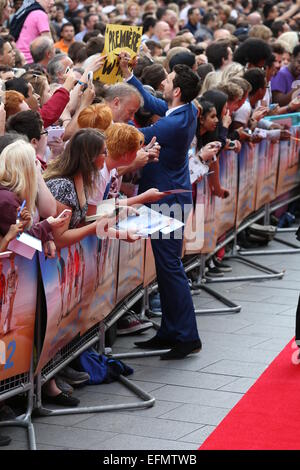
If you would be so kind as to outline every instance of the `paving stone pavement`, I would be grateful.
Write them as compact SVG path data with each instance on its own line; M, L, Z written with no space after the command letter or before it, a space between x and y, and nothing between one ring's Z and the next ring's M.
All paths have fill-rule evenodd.
M300 254L259 256L250 258L275 269L286 271L283 280L255 281L210 284L210 287L226 296L242 306L241 313L197 315L197 322L203 346L202 352L180 361L160 361L158 356L123 360L135 369L131 380L157 399L154 407L147 409L51 417L33 418L38 449L55 449L152 450L196 450L247 391L294 335L295 314L300 288ZM74 392L80 398L82 406L92 405L128 403L137 401L132 392L116 382L108 385L88 386ZM26 435L24 430L15 428L4 429L12 438L11 446L3 449L26 449ZM193 296L196 309L215 307L221 305L204 292ZM114 352L118 353L136 350L133 346L136 337L118 338L114 345ZM253 270L233 261L233 274L255 274ZM154 329L138 337L149 338L154 334ZM285 238L294 242L294 234L284 234ZM273 242L268 247L274 248L283 246Z

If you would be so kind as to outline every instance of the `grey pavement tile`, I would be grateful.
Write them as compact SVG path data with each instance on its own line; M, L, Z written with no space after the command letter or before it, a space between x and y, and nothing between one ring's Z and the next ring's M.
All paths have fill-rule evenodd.
M33 422L34 426L39 423L46 424L46 423L51 425L62 426L64 427L67 426L71 427L76 424L87 419L92 415L90 414L73 414L71 415L52 416L48 416L33 418ZM83 402L81 400L80 406L85 406Z
M232 347L222 348L222 359L232 360L236 361L237 360L244 362L264 364L269 365L274 358L274 352L270 351L262 350L251 348L243 348L242 346L236 347L233 344Z
M127 435L120 434L112 439L103 443L89 447L89 449L97 449L110 451L117 450L159 450L157 451L166 450L197 450L198 446L197 443L191 442L182 442L173 440L161 439L150 438L137 436Z
M221 391L207 390L183 387L179 387L167 385L156 392L156 398L160 400L172 401L184 404L192 404L215 407L224 408L232 408L239 401L242 396L236 393L226 392Z
M286 338L287 342L290 337L292 337L294 333L294 325L289 327L279 326L274 326L262 324L255 324L240 329L234 334L242 335L246 334L247 335L254 335L258 337L260 336L264 337L268 336L271 338Z
M281 288L281 283L276 286L278 287L271 287L269 282L264 285L260 286L249 285L244 288L235 289L231 292L245 292L251 294L253 299L256 301L260 301L260 299L270 296L279 294L283 297L298 298L298 293L293 290Z
M182 371L171 369L165 367L163 368L152 368L136 375L136 379L147 380L148 377L151 382L156 381L161 384L165 385L165 384L199 388L208 389L216 389L227 383L231 382L226 377L222 377L211 374L205 374L197 372Z
M279 314L277 315L291 317L291 321L293 320L295 323L296 307L291 307L293 308L290 308Z
M134 368L135 364L143 365L147 367L166 367L166 362L169 369L187 370L192 371L196 371L200 369L199 363L201 363L201 357L203 350L198 354L194 354L189 356L183 360L169 361L161 361L159 356L139 358L132 359L125 361ZM257 344L257 342L254 343Z
M253 347L254 350L260 350L265 351L263 350L269 351L273 351L274 353L274 359L278 353L279 354L289 341L285 338L272 338L270 339L265 341Z
M268 281L268 285L265 287L270 288L277 288L284 291L285 290L299 290L299 282L300 278L298 281L292 278L291 279L287 279L285 276L284 278L276 281Z
M294 318L291 318L291 315L287 315L286 312L282 312L275 315L270 314L268 313L264 313L248 312L246 315L247 319L249 323L262 325L277 326L290 327L294 325ZM295 309L294 311L294 317L295 315Z
M266 368L266 364L256 363L244 362L229 360L222 360L204 369L201 371L206 371L210 373L234 376L254 378L259 377L263 372Z
M139 416L135 414L123 414L112 412L114 413L107 413L100 416L94 417L78 425L81 429L92 430L100 430L113 433L124 433L139 436L160 438L163 439L178 439L184 435L195 430L199 427L198 424L177 422L165 419L150 418L143 416Z
M271 296L264 300L265 303L270 303L274 304L275 303L279 305L295 306L296 308L298 299L295 298L297 297L286 296L282 296L278 291L277 295L275 295Z
M92 385L84 388L84 391L87 392L97 393L105 395L118 395L123 396L134 397L135 396L134 392L129 389L119 382L112 382L114 383L106 384ZM127 378L133 383L137 385L141 388L147 392L153 391L160 386L156 383L151 383L151 380L147 381L142 381L136 382L136 378L141 376L139 374L144 372L146 368L138 368L138 372L136 372L132 375Z
M239 378L235 381L231 383L220 388L219 390L241 393L246 393L250 388L256 381L258 379L254 378Z
M104 431L98 431L86 429L84 433L79 429L74 426L70 427L65 425L65 427L47 423L38 423L34 423L37 446L42 445L54 446L79 449L86 449L88 446L98 442L102 442L115 436L115 433ZM9 433L13 440L18 438L19 434L17 433Z
M227 333L232 333L236 331L240 328L242 328L251 324L248 319L237 317L234 322L229 320L224 316L223 318L218 317L208 317L210 316L202 317L198 316L197 321L198 327L201 328L201 331L209 331Z
M166 413L182 405L172 402L160 401L156 399L155 400L155 402L154 406L150 407L150 408L131 410L120 411L120 413L125 414L136 414L136 415L148 417L153 418L157 418ZM154 397L155 398L155 392L154 394L153 393Z
M262 303L260 302L251 302L243 300L241 303L242 307L241 315L242 314L243 315L249 312L265 313L269 313L274 315L285 311L291 308L289 304L287 305L282 305L275 302Z
M207 425L209 426L205 426L194 432L181 438L180 441L189 442L197 444L200 446L208 437L215 429L215 426L213 426Z
M159 419L166 419L178 421L187 422L197 423L205 425L218 425L228 413L230 409L221 408L191 404L185 404L180 407L165 414Z
M201 341L203 338L203 350L205 346L210 349L219 348L220 344L224 347L231 347L232 345L239 346L246 348L252 347L257 345L264 341L269 339L269 334L264 337L251 335L241 335L234 333L235 334L230 334L214 332L203 332L203 335L200 330Z

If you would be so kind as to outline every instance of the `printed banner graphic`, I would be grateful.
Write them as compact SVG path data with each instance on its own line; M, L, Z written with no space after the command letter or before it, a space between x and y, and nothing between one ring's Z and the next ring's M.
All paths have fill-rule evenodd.
M58 351L65 346L78 335L82 335L93 326L103 320L115 306L116 294L118 251L118 240L101 240L95 237L88 237L80 242L58 251L56 259L45 259L44 255L40 254L40 264L46 299L47 311L41 314L47 316L47 326L41 354L36 372L40 371L50 360L54 358Z
M138 287L143 284L144 270L145 239L140 239L133 243L128 243L120 240L119 265L119 271L117 293L117 303L126 297Z
M34 329L37 297L37 258L36 254L32 260L8 252L0 254L0 381L25 373L29 372L33 348Z
M131 59L135 58L138 54L141 44L141 40L143 28L142 27L107 24L105 34L105 44L103 54L107 54L107 57L102 68L94 74L94 80L98 80L107 84L112 84L123 81L122 73L119 67L119 55L123 50L130 54Z

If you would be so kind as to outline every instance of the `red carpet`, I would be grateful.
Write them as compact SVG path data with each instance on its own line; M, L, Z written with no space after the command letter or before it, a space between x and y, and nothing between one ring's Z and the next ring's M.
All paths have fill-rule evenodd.
M201 446L199 450L300 450L300 366L297 358L299 351L293 339L275 359L249 390Z

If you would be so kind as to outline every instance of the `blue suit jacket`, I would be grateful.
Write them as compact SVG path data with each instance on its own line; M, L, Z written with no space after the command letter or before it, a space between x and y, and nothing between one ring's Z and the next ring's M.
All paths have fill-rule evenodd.
M150 142L153 136L156 136L157 142L161 145L161 149L158 163L149 163L143 169L141 179L139 186L139 193L143 192L150 188L155 187L162 191L170 189L191 189L188 159L188 151L195 134L197 125L197 109L193 104L189 103L184 105L167 116L160 119L153 125L139 130L144 134L146 143ZM135 86L140 92L144 99L144 107L153 113L161 116L165 116L168 106L166 102L153 96L145 90L142 85L136 77L132 77L127 83ZM191 193L182 193L184 194L170 195L158 202L163 203L167 203L171 205L175 203L180 203L183 208L183 204L192 204L192 197Z

